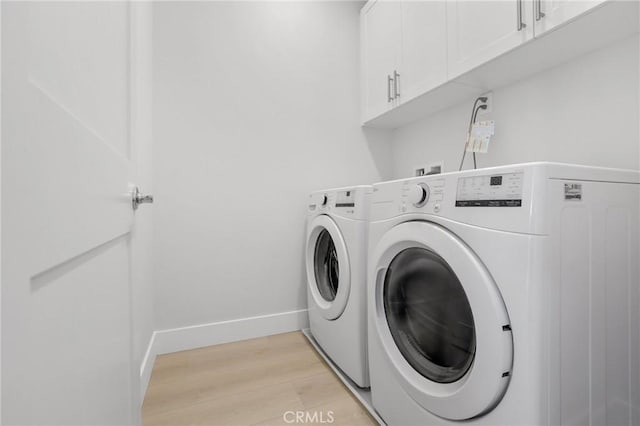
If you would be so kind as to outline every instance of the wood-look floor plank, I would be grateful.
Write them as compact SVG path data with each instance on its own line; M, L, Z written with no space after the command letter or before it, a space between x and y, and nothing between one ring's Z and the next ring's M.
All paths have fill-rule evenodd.
M295 332L159 356L156 361L143 406L143 421L146 426L159 425L231 425L288 424L283 416L288 412L287 419L299 412L326 423L330 413L334 424L375 425L375 421L344 386L300 332Z
M153 414L145 418L145 425L246 425L258 422L265 417L275 417L288 410L299 410L303 408L299 398L292 385L285 382L264 388L213 399L191 404L165 412Z
M352 397L350 391L344 386L340 380L337 380L333 372L324 370L321 374L316 375L295 380L292 383L296 390L305 408L312 408L332 401L336 399L347 399Z

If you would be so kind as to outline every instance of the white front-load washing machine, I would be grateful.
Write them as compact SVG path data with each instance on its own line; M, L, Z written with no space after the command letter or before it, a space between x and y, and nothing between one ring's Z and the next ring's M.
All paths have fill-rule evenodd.
M475 425L640 425L640 339L638 245L640 176L639 172L548 163L532 163L400 180L374 185L369 227L369 361L373 406L388 425L450 425L462 422Z
M326 355L359 387L369 387L367 355L366 276L368 212L372 186L356 186L315 192L309 195L307 222L306 263L309 322L311 333Z

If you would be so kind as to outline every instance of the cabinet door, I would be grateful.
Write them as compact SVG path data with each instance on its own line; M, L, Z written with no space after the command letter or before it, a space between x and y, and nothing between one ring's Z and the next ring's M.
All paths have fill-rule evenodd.
M394 70L398 70L401 36L401 2L393 1L377 0L366 4L361 12L362 48L363 104L363 121L367 121L385 112L394 106L395 101L389 101L389 97L393 97L393 83L389 84L388 77L393 78Z
M506 0L484 1L462 0L447 0L448 31L448 62L449 79L454 78L508 51L533 38L533 10L531 0Z
M444 0L435 1L402 1L402 48L401 67L398 87L400 94L399 98L401 102L405 102L434 88L446 82L447 78L447 43L446 4Z
M533 0L534 4L535 37L582 14L603 3L605 0L578 0Z

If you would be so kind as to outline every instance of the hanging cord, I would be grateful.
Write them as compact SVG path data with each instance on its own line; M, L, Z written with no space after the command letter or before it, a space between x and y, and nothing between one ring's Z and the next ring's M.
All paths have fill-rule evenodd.
M473 125L476 121L477 113L482 109L487 109L487 105L485 104L481 104L483 105L480 105L476 108L472 119L471 126L468 131L471 132L471 129ZM474 169L477 169L476 153L475 151L471 154L473 154L473 159Z
M487 97L478 97L475 101L472 110L472 112L468 128L467 140L464 147L459 169L460 172L463 166L466 154L467 145L469 141L472 127L476 120L477 114L480 109L486 109L487 107L486 103L488 99ZM474 169L477 168L476 155L475 151L473 153ZM478 102L484 103L478 106Z

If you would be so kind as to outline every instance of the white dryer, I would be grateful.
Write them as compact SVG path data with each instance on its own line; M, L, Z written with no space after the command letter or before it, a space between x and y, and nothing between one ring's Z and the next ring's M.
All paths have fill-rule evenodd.
M310 329L312 335L328 356L351 380L361 387L369 387L367 356L366 275L368 212L372 186L357 186L348 188L333 189L315 192L309 195L307 225L306 260L308 304Z
M369 304L369 358L373 406L388 425L451 425L461 422L474 425L640 425L640 340L638 242L640 176L639 172L547 163L532 163L400 180L374 185L370 215L368 300Z

